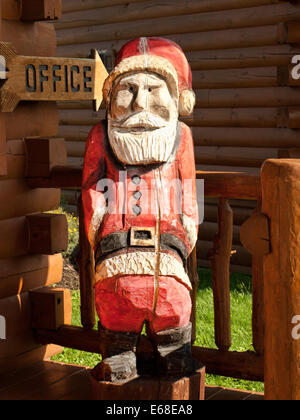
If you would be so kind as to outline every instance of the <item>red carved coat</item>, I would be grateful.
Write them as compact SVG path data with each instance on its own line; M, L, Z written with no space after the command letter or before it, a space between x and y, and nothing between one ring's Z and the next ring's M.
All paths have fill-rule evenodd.
M194 149L191 131L185 124L179 122L176 144L174 148L173 158L166 163L158 165L124 166L115 157L109 144L105 122L102 122L92 129L87 141L83 176L82 195L84 208L86 232L95 251L99 243L117 233L123 238L132 228L157 228L158 213L160 220L160 233L167 246L162 252L170 255L179 261L178 254L185 259L190 253L195 244L198 227L198 214L196 192ZM178 273L170 273L190 289L189 280ZM102 261L112 256L113 250L102 256ZM131 251L130 247L122 251L127 253ZM189 220L189 228L184 222ZM174 253L175 248L180 251ZM165 275L169 273L160 273Z

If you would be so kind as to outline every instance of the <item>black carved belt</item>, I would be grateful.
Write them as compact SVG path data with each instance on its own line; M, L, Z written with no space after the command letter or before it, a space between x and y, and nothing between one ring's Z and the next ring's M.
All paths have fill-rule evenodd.
M134 227L128 232L117 232L109 234L100 241L95 252L95 259L96 265L104 256L125 248L136 248L140 247L154 249L155 245L155 228ZM166 233L162 233L160 239L160 248L163 250L170 250L176 252L184 262L188 256L188 252L186 247L180 239L174 235Z

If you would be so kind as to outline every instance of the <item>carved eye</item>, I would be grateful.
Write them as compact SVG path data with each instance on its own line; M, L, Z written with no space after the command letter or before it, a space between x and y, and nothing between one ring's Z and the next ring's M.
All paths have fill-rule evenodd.
M134 93L134 88L131 86L129 89L130 92L133 93Z
M148 88L148 91L151 92L152 92L152 88Z

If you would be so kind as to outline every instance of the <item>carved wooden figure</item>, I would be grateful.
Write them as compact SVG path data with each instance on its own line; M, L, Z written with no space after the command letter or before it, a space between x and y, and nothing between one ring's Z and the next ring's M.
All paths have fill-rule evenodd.
M195 166L193 141L190 129L178 120L179 116L192 114L195 103L190 66L181 48L173 42L160 38L139 38L126 44L118 54L115 67L104 83L103 93L107 110L107 119L93 128L87 141L82 188L86 233L94 253L95 267L95 295L96 309L100 320L99 329L103 359L93 372L98 380L116 382L136 377L136 346L144 325L153 346L156 362L153 372L165 377L180 377L191 374L195 369L191 353L191 283L186 271L186 261L196 243L198 228L198 213L196 195Z

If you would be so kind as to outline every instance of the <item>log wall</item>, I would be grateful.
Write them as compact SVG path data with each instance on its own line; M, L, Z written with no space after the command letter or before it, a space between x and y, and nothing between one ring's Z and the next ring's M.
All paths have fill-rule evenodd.
M280 149L299 147L299 121L294 122L290 109L300 107L299 89L290 87L280 76L283 68L287 68L292 56L300 53L300 28L290 22L300 22L300 6L298 1L264 0L192 0L186 1L162 0L109 0L99 2L95 0L63 0L63 18L55 24L57 35L57 52L59 56L76 57L86 57L91 48L112 50L116 53L124 43L132 38L142 36L162 36L174 40L185 50L193 71L193 83L197 98L197 106L193 116L185 120L193 129L195 145L197 169L223 171L240 170L251 173L259 173L263 161L268 158L277 158ZM59 136L66 139L69 164L82 165L86 137L91 127L105 116L103 108L99 113L93 112L91 103L65 103L59 105ZM233 268L245 271L251 265L251 256L239 245L239 224L252 213L255 203L236 200L232 205L234 215L234 245L238 252L232 258ZM215 200L208 200L205 209L205 222L200 228L198 248L198 255L203 265L208 265L207 252L212 246L212 239L217 231L216 215L217 211ZM66 195L75 204L79 192L68 190Z
M26 164L26 154L24 138L34 136L56 136L58 128L58 112L55 104L34 102L20 103L15 113L0 113L0 315L6 318L6 340L0 340L0 374L18 366L22 368L28 364L60 352L62 348L54 345L44 346L40 345L35 338L31 323L32 319L32 308L30 303L29 292L34 289L60 282L62 278L63 263L61 254L47 255L42 255L42 250L34 255L30 249L30 233L27 216L33 213L37 214L58 208L60 204L60 190L56 189L30 188L25 178ZM1 29L0 40L13 43L18 53L24 55L52 56L56 54L56 37L53 25L43 22L37 22L25 23L19 19L19 8L20 2L15 0L3 0L0 22Z

